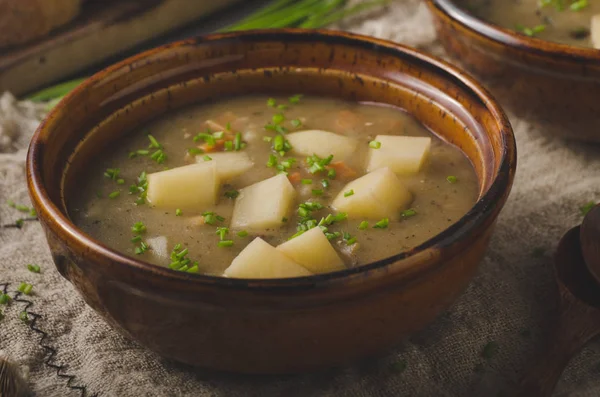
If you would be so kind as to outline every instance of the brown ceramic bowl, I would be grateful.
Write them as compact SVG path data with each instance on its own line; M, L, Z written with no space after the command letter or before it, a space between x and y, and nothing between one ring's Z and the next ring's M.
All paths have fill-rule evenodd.
M384 351L425 326L456 299L472 278L489 241L493 225L509 193L515 170L515 144L510 124L500 108L478 84L449 65L408 48L389 42L338 32L291 30L271 30L206 36L161 47L130 58L91 77L61 102L39 127L31 143L27 163L30 196L45 231L58 271L78 289L88 304L121 332L167 358L214 369L252 373L287 373L332 366ZM481 186L480 198L470 212L448 229L417 248L365 266L327 274L292 279L246 280L180 273L116 253L81 231L70 221L64 199L73 193L75 176L101 148L144 123L171 110L200 101L211 101L223 96L250 93L289 94L298 92L361 101L377 101L404 108L432 129L461 148L474 164Z
M454 58L486 83L492 92L508 110L541 126L545 133L577 140L600 141L600 50L566 45L530 37L480 20L462 8L465 0L425 0L435 19L438 35L446 49Z

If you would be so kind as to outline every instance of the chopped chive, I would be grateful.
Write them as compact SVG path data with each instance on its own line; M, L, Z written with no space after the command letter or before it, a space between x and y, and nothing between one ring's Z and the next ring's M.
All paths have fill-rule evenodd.
M18 317L22 322L27 323L29 322L29 318L27 312L25 311L21 311L23 312L20 312Z
M19 220L18 218L15 222L16 227L20 229L21 228L24 226L24 219L20 218Z
M381 142L377 141L370 141L369 143L369 147L375 149L379 149L381 146Z
M203 158L204 161L211 161L212 159L210 156L206 155L204 155Z
M150 153L150 151L145 149L141 149L134 152L138 155L143 155L141 156L149 155Z
M32 291L33 287L33 285L26 283L22 282L17 289L18 291L27 295L30 295Z
M132 226L131 230L135 233L137 234L144 233L147 229L143 222L137 222Z
M586 7L588 6L588 0L579 0L574 2L570 5L570 9L573 11L580 11Z
M271 107L275 107L276 106L276 102L274 98L269 98L267 101L267 106Z
M271 142L273 138L269 136L264 136L263 139L263 141L267 142Z
M377 228L382 229L387 228L389 224L389 219L387 218L383 218L383 219L377 222L373 227L373 228Z
M162 147L154 137L150 134L147 135L150 142L149 148L152 148L161 149Z
M126 182L125 181L124 179L118 179L116 182L117 184L122 185Z
M224 217L217 215L215 215L216 219L221 222L222 222L226 219Z
M110 199L114 199L118 197L119 197L120 193L120 191L115 191L111 192L108 196Z
M270 156L269 154L269 159L266 165L271 168L276 166L278 162L277 159L277 157L275 155L271 154Z
M134 236L130 241L133 243L137 243L141 241L142 241L142 237L140 236Z
M412 217L416 215L417 214L416 210L412 209L408 209L401 212L401 217L404 219Z
M218 247L222 247L221 248L225 247L229 247L233 246L234 243L233 240L223 240L218 242Z
M312 189L312 194L316 196L322 196L323 194L324 193L322 189Z
M136 152L129 152L128 156L130 160L131 159L132 159L136 157L137 156Z
M585 216L588 213L596 206L596 203L592 201L591 201L587 203L580 208L581 214Z
M236 190L229 190L231 191L227 191L224 193L225 197L232 199L234 199L238 197L240 193Z
M237 231L237 236L243 238L243 237L247 237L249 233L247 231L243 230L238 232Z
M490 341L484 346L482 351L482 355L486 360L490 360L494 356L496 355L499 349L499 347L498 343L494 341Z
M288 98L289 102L293 104L297 104L303 96L302 94L297 94L293 96Z
M217 236L218 234L220 238L220 240L224 240L227 235L229 232L229 228L225 227L217 227L216 232Z
M297 128L301 126L302 124L301 120L297 119L292 119L294 120L290 120L292 121L290 122L293 127Z
M328 170L328 178L331 179L335 179L336 177L336 170L332 168Z
M369 226L369 222L367 221L363 221L359 224L358 229L361 230L366 230Z
M312 182L312 179L303 179L302 178L301 183L305 185L309 185L312 184L313 180Z
M284 115L280 113L276 113L278 114L273 115L272 120L273 124L277 125L282 123L285 119Z
M277 109L282 110L287 110L288 108L288 106L284 104L281 104L277 106Z
M188 153L191 155L199 155L204 153L204 151L202 149L193 147L188 149Z
M456 183L458 180L459 179L455 176L451 175L446 177L447 182L451 183L452 184Z
M0 293L0 304L7 305L11 300L10 296L8 294Z
M227 151L233 151L234 149L234 145L232 141L226 141L224 144L224 150Z
M233 144L233 147L235 151L238 151L242 149L242 137L241 133L236 133Z
M40 273L40 266L33 264L29 264L28 263L27 268L30 272L36 273Z
M344 195L344 197L349 197L353 195L354 195L354 191L355 190L351 189L350 190L345 192Z
M192 267L187 270L186 272L189 273L198 273L199 269L199 266L197 262L195 262Z
M321 183L324 188L328 188L330 186L330 182L328 180L324 179L321 182Z
M178 209L175 210L175 215L178 216L182 216L182 210L178 208Z
M160 149L159 149L156 151L150 156L152 160L153 160L159 164L163 164L167 157L165 153Z
M224 136L224 131L218 131L220 132L216 132L212 134L215 139L219 140L223 138Z
M406 370L408 365L406 360L402 359L391 364L390 366L390 370L396 373L402 373Z

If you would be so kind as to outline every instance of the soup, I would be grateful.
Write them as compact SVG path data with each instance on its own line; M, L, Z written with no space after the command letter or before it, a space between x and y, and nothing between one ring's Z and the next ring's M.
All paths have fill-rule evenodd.
M483 19L500 26L518 31L529 36L534 36L546 40L577 46L582 46L600 48L600 3L596 0L467 0L468 7L474 14Z
M117 251L173 270L241 278L293 277L333 271L362 265L391 256L415 246L438 234L464 215L475 203L479 190L478 181L472 165L460 150L437 137L407 114L393 107L295 95L289 98L240 97L183 109L153 122L102 152L81 176L78 194L68 200L70 216L83 231Z

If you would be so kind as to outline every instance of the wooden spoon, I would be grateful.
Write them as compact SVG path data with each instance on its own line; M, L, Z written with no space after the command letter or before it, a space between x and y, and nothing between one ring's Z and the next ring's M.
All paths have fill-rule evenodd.
M572 229L565 234L559 244L555 257L555 275L559 291L559 307L554 328L548 340L545 350L520 384L519 397L540 397L551 396L556 384L569 361L584 345L594 337L600 334L600 285L591 274L583 257L580 241L580 226ZM600 244L600 234L596 228L595 237L596 244ZM586 215L598 216L596 208L595 213ZM586 236L587 242L590 237Z

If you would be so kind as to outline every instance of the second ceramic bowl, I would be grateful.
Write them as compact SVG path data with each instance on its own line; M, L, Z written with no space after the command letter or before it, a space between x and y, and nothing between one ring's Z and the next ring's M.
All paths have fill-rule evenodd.
M571 139L600 142L600 50L576 47L546 41L526 36L483 21L464 10L462 0L425 0L434 17L439 37L446 49L454 58L486 83L494 95L512 112L519 116L536 123L546 133Z

